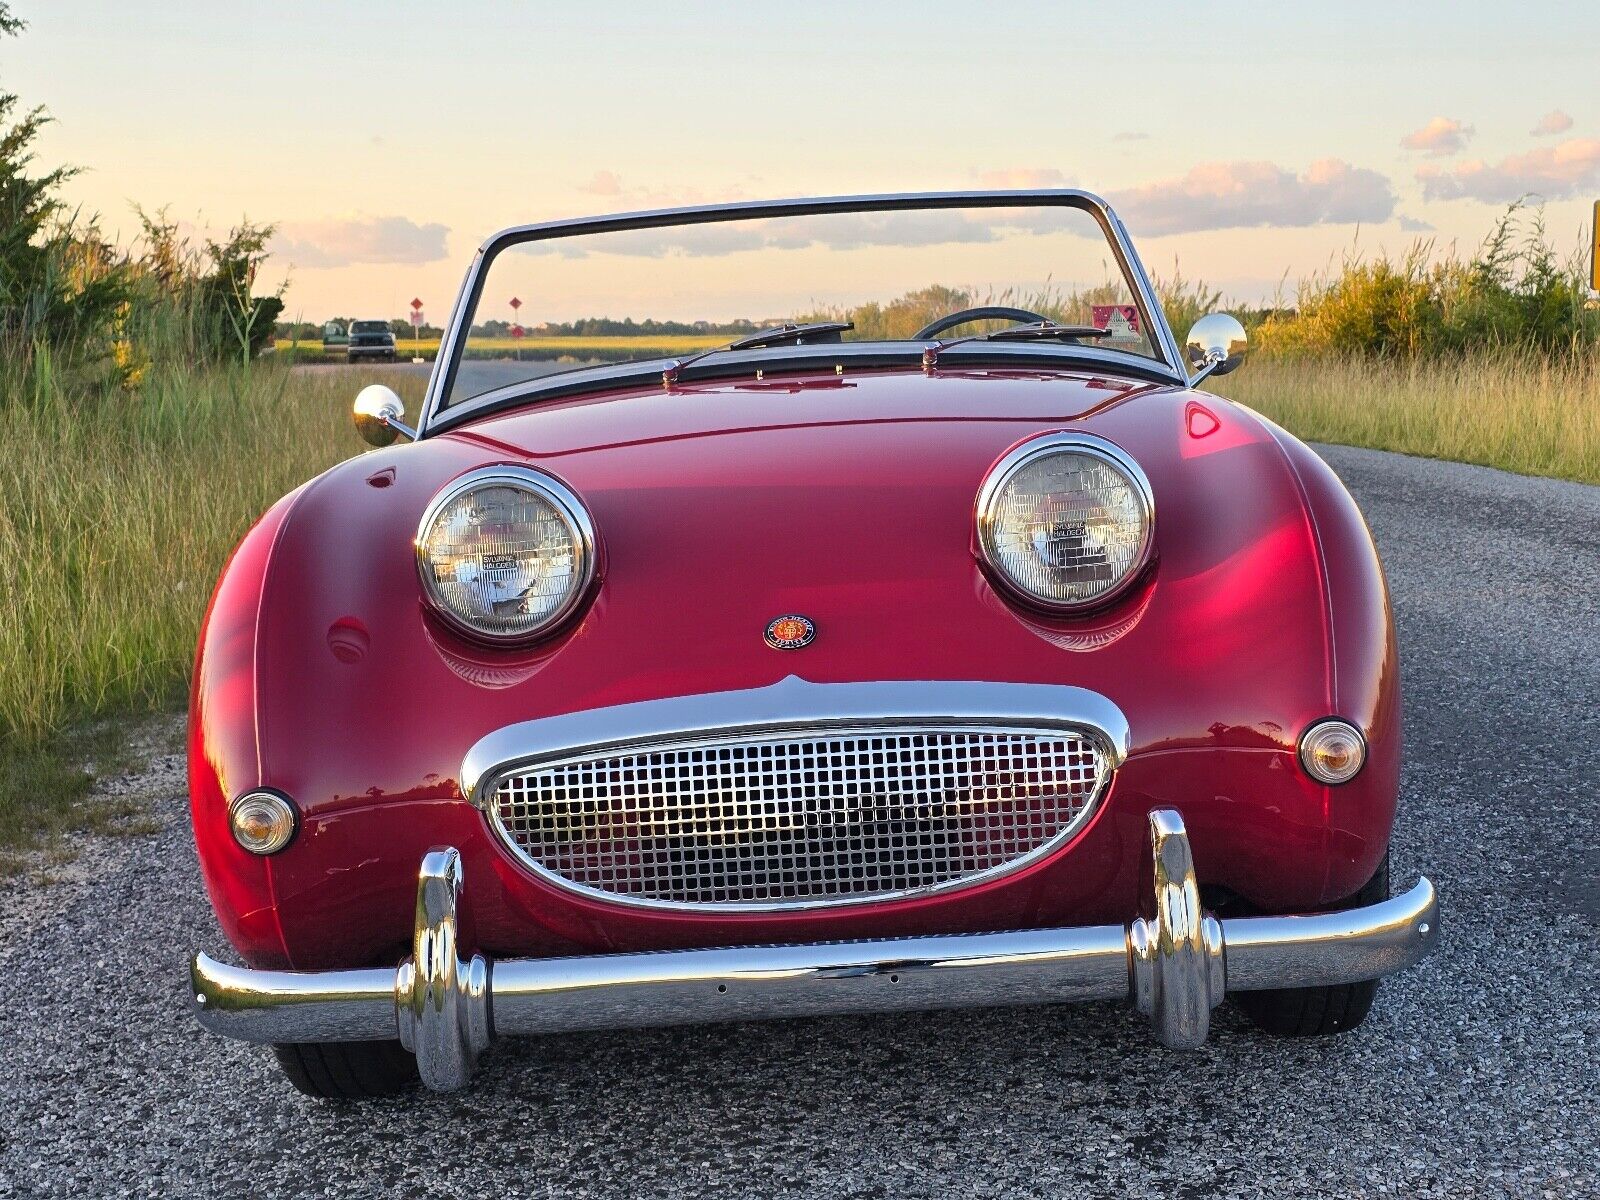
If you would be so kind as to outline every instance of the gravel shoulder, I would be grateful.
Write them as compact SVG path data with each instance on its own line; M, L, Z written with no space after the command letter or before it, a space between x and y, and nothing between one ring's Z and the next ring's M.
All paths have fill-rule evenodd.
M185 955L197 947L231 959L200 884L186 819L181 757L161 754L124 787L156 792L154 835L95 841L56 884L0 886L0 978L7 980L0 1078L0 1195L369 1195L383 1192L498 1195L1159 1196L1590 1196L1600 1193L1600 971L1592 946L1600 905L1600 861L1589 833L1600 804L1600 489L1368 451L1319 447L1361 501L1385 559L1400 628L1409 751L1393 857L1397 887L1427 871L1446 907L1440 951L1382 988L1373 1017L1353 1035L1303 1043L1262 1039L1225 1006L1203 1051L1179 1056L1155 1049L1139 1017L1119 1005L818 1020L543 1038L496 1046L469 1092L345 1107L320 1105L293 1094L264 1050L204 1035L185 1009Z

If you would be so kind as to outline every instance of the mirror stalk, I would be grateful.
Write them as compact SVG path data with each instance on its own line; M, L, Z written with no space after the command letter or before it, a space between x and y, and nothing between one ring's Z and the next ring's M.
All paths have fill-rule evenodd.
M373 446L387 446L403 435L408 441L417 441L417 431L403 422L404 404L392 389L380 384L373 384L365 388L358 394L353 407L353 421L360 436Z
M1243 363L1248 347L1247 333L1241 323L1229 313L1215 312L1200 318L1190 330L1186 344L1186 355L1195 372L1187 382L1191 388L1213 375L1224 375L1234 370Z

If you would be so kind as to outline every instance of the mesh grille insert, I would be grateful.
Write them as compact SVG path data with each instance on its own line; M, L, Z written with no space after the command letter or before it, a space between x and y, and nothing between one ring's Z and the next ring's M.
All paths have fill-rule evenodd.
M1106 761L1094 740L1075 731L875 727L858 730L809 731L618 749L519 768L498 780L488 808L503 837L530 862L568 884L632 900L682 905L771 907L867 899L949 885L1004 868L1063 840L1086 819L1103 781Z

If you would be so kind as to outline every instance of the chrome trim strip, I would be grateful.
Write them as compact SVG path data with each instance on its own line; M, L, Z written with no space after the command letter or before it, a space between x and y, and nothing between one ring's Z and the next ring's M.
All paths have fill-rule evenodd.
M1116 444L1097 435L1069 430L1041 435L1019 445L999 460L985 478L977 495L974 512L979 546L985 563L1004 584L1009 592L1023 601L1052 611L1068 612L1101 607L1122 594L1139 578L1154 549L1156 519L1155 499L1149 480L1137 462ZM1028 463L1061 450L1082 450L1105 459L1131 479L1140 498L1145 518L1144 536L1136 558L1118 584L1088 602L1063 604L1031 593L1013 581L995 557L992 527L995 498L1008 481Z
M1122 223L1103 198L1078 188L1006 191L980 190L946 192L870 194L745 202L639 211L553 221L507 228L485 240L469 266L443 334L418 421L418 438L426 438L445 404L470 327L468 322L489 265L502 250L517 244L585 234L789 216L970 207L999 208L1041 206L1073 207L1089 213L1099 223L1114 255L1135 289L1134 301L1153 337L1161 361L1180 387L1188 381L1188 366L1166 321L1158 297Z
M764 688L682 696L586 710L509 725L485 735L468 750L462 765L459 784L464 797L481 808L494 778L545 759L583 755L615 747L771 732L918 723L937 727L996 726L1060 728L1100 735L1112 770L1124 761L1131 745L1128 720L1109 698L1086 689L1063 685L951 681L885 681L817 684L792 675Z
M1371 906L1332 914L1218 920L1200 910L1191 850L1180 814L1158 809L1149 815L1154 863L1151 898L1155 915L1132 924L782 946L702 949L487 963L481 955L462 963L456 949L462 879L459 856L449 847L429 852L419 873L415 955L396 969L295 973L223 966L201 953L191 963L193 1007L202 1025L212 1032L253 1042L367 1040L401 1037L417 1051L425 1083L435 1088L460 1087L493 1036L832 1014L1028 1004L1127 997L1151 1017L1158 1039L1181 1049L1200 1044L1222 991L1334 985L1373 978L1408 967L1431 952L1438 939L1438 902L1431 882L1422 878L1407 894Z

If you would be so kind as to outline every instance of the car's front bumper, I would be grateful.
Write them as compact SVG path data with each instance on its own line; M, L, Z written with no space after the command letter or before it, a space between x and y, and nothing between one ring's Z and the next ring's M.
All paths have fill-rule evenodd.
M192 998L199 1021L212 1032L259 1043L399 1039L417 1056L422 1079L431 1087L447 1091L467 1083L477 1057L496 1036L845 1013L1034 1004L1127 997L1152 1020L1159 1041L1173 1048L1197 1047L1207 1036L1210 1012L1227 991L1343 984L1387 975L1428 954L1439 935L1435 890L1425 878L1404 895L1368 907L1324 914L1219 920L1202 910L1188 839L1178 812L1158 809L1149 815L1154 867L1150 913L1128 924L797 945L706 949L490 962L480 955L460 958L458 928L462 875L459 854L447 847L426 854L419 874L413 955L396 968L314 972L260 971L224 965L200 953L192 961Z

